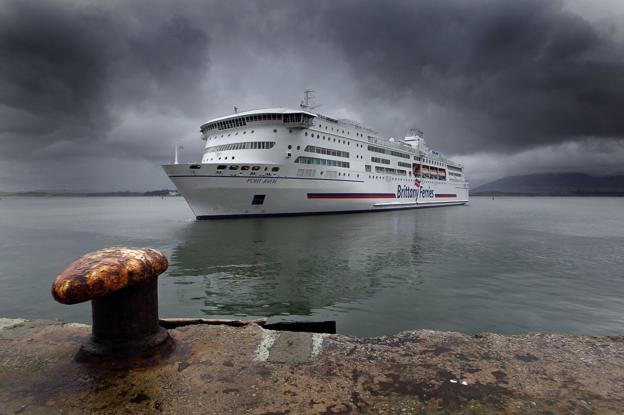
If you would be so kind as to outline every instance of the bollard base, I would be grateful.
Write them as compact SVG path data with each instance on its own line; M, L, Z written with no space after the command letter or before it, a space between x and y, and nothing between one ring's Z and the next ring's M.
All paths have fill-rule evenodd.
M93 337L86 343L81 346L74 358L77 362L92 364L104 364L109 367L122 369L140 367L151 366L157 363L163 358L171 354L175 348L175 341L164 328L160 328L156 333L141 339L101 342L95 341Z

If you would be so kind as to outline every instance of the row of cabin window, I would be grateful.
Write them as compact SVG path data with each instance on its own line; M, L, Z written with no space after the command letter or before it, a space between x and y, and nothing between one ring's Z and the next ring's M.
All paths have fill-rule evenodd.
M426 173L422 173L421 176L424 179L430 179L445 180L447 176L443 175L431 174Z
M218 165L216 170L223 170L227 169L232 170L238 170L239 166L237 165ZM240 165L240 170L244 171L248 170L257 171L261 169L261 166L241 166ZM280 168L278 167L272 167L271 170L273 172L278 172ZM269 167L265 167L264 170L267 171Z
M362 133L356 132L356 136L363 137L365 136ZM340 132L341 131L343 135L345 132L345 130L340 130L337 128L336 127L336 132ZM320 124L318 126L319 129L322 129L324 125ZM330 128L326 124L325 126L325 130L329 130ZM348 129L346 132L349 136L350 134L349 130ZM331 127L331 132L332 131L334 131L334 127Z
M333 138L333 142L336 142L348 145L350 145L350 142L346 140L344 140ZM332 141L332 137L327 137L323 135L322 138L324 140L328 140L326 141L331 142ZM311 133L310 135L312 139L313 138L315 137L315 133ZM317 139L321 138L320 134L316 134L316 136ZM308 136L308 132L305 132L304 135L307 136Z
M265 141L255 141L251 142L246 142L232 143L214 146L208 147L204 150L207 152L214 152L235 150L254 149L269 149L274 148L275 142Z
M414 156L414 160L421 161L424 163L428 163L436 166L440 166L444 167L448 166L445 163L438 161L430 159L424 158L426 157Z
M305 151L314 153L327 155L339 157L349 158L349 153L343 151L331 149L320 147L308 145L305 147Z
M410 159L410 155L405 153L397 152L398 151L388 150L383 148L370 145L369 145L367 150L383 154L389 154L393 156L400 157L406 159Z
M343 134L345 133L345 130L339 130L337 127L336 130L337 133L340 132ZM325 129L326 130L330 131L330 129L326 124ZM320 129L322 129L322 124L319 124L318 127ZM334 129L335 128L331 127L331 131L334 131ZM347 129L347 134L350 135L350 133ZM360 133L355 133L358 134Z
M350 145L350 141L333 138L333 142L336 142L341 143L342 140L342 144ZM311 138L315 138L320 139L322 135L318 134L310 133ZM332 142L332 137L327 137L323 135L322 138L323 140L327 140L328 142ZM363 148L363 144L355 143L356 147ZM308 136L308 132L305 132L305 136Z
M331 166L347 168L350 166L349 162L340 161L311 157L299 156L295 161L295 163L307 164L311 164Z
M216 135L211 137L209 136L205 139L207 140L215 140L219 137ZM247 133L247 131L245 130L243 132L242 130L242 135L248 134ZM255 130L251 130L250 133L250 134L254 134ZM238 135L239 134L238 130L237 132L233 133L234 135ZM232 132L227 134L228 137L232 135ZM221 134L221 138L225 137L225 134ZM278 130L274 130L275 133Z
M375 166L375 172L378 173L382 173L389 174L406 176L407 172L403 170L383 167Z
M376 163L387 164L389 165L390 164L390 160L386 159L384 159L376 157L371 157L371 161Z
M412 179L410 178L405 178L391 177L393 178L389 178L393 181L403 181L407 182L408 181L412 181ZM383 180L388 178L388 176L379 176L369 175L368 178L371 179Z

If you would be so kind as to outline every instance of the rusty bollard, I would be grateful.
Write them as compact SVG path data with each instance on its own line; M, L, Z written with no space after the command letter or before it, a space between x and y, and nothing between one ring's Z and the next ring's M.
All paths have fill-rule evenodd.
M158 312L157 277L168 268L167 258L157 250L147 248L135 249L115 247L99 250L82 256L67 267L55 280L52 287L52 295L59 302L65 304L74 304L92 300L92 334L89 342L82 346L77 356L78 360L93 357L108 357L149 356L155 354L165 354L173 349L173 341L165 329L159 325Z

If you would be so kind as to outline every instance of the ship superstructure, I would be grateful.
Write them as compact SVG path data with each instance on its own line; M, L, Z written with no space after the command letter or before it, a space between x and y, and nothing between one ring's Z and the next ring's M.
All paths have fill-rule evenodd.
M237 113L211 120L200 127L202 138L205 142L201 163L168 165L162 166L198 219L374 211L467 204L469 187L462 163L455 162L428 148L422 132L412 128L402 140L384 139L375 131L354 121L332 118L312 111L305 102L301 109L269 108Z

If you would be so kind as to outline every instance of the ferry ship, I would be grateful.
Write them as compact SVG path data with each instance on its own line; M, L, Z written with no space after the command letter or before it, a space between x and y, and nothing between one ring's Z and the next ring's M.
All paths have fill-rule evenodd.
M198 219L366 212L459 205L468 203L469 186L462 164L448 159L436 151L429 149L420 130L411 128L403 139L384 139L377 132L354 121L333 118L314 112L305 99L300 109L270 108L235 113L208 121L199 128L205 145L201 163L177 164L177 145L175 164L163 165L165 171Z

